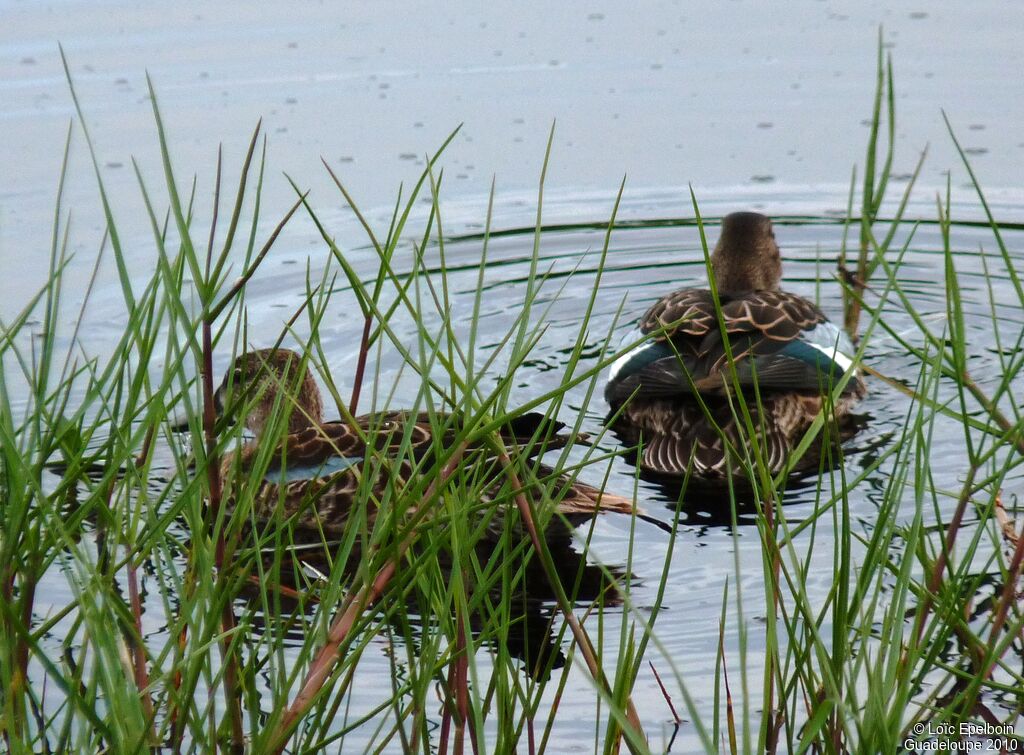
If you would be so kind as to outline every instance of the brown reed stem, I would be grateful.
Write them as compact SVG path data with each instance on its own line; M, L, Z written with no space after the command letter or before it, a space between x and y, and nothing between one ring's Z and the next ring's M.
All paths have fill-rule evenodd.
M132 649L133 669L136 686L142 699L143 709L148 721L155 722L155 712L149 690L150 683L144 645L142 639L142 607L138 580L137 567L132 558L130 553L126 553L127 559L127 578L130 602L133 617L135 632L130 638ZM143 442L143 446L135 460L135 469L141 469L149 455L155 434L155 428L149 427ZM153 733L155 739L155 729Z
M447 699L441 702L443 707L442 714L442 720L439 735L438 747L437 752L441 755L447 755L452 719L452 707ZM454 678L455 674L454 664L449 664L446 679L447 689L453 689L455 682Z
M934 602L934 597L938 592L949 554L952 550L960 529L973 486L973 482L978 470L977 465L972 465L965 481L952 518L946 532L946 536L943 542L943 547L936 559L916 618L914 635L915 645L920 643L923 633L925 622ZM911 649L907 648L904 652L904 660Z
M360 348L353 383L351 398L349 405L349 413L354 416L357 412L357 408L366 367L369 347L369 341L373 319L372 312L368 312L365 317L363 330L360 343Z
M613 698L612 690L598 660L596 651L588 635L573 612L557 574L547 555L545 545L540 536L528 502L526 498L521 484L506 452L500 452L498 459L515 492L514 499L536 552L541 561L545 574L558 602L564 618L571 631L591 674L595 681L609 697ZM625 702L627 723L633 730L635 736L646 739L637 711L631 696L627 695ZM631 752L637 751L630 738L626 736L626 743Z
M1019 427L1013 424L984 393L973 379L969 373L965 372L961 377L963 385L1001 430L1005 432L1018 453L1024 455L1024 438Z
M993 647L1006 621L1010 608L1016 601L1017 593L1016 586L1024 565L1024 534L1017 537L1015 546L1007 572L1007 578L1002 591L991 630L989 642ZM997 658L992 658L983 670L982 678L988 678L994 668Z
M308 192L302 194L296 202L277 225L250 265L235 282L225 295L209 311L206 317L207 321L212 323L245 285L254 274L263 261L286 224L308 196Z
M457 719L455 731L454 748L455 755L464 755L465 732L468 720L468 663L465 618L460 608L457 619L456 656L454 660L455 674L455 687ZM474 739L474 753L476 748Z
M649 661L649 666L653 674L663 696L673 716L674 723L679 724L683 722L675 708L671 698L653 662Z
M727 665L724 646L724 622L720 621L719 644L719 651L722 658L722 665L724 677L724 683L726 694L726 716L730 747L730 752L734 755L738 752L737 737L733 704L730 685L728 677ZM676 723L680 722L677 715Z
M306 711L332 674L335 666L342 658L341 648L361 614L374 605L381 596L394 575L403 556L418 536L418 532L414 528L397 547L394 556L379 570L373 581L345 600L341 610L329 629L327 641L314 658L298 693L276 728L269 751L278 755L284 751L292 727L299 717ZM458 468L468 446L468 441L464 441L443 469L439 478L432 482L422 497L427 501L431 500L438 489L446 483Z
M772 603L771 607L773 625L777 620L781 600L780 587L781 553L776 536L775 513L776 498L773 490L764 504L766 537L765 543L770 552L772 563L772 578L771 587ZM775 667L777 643L773 643L776 647L766 655L765 676L768 686L765 712L769 721L774 710L775 682ZM769 725L766 731L765 747L767 752L772 753L777 752L779 727Z

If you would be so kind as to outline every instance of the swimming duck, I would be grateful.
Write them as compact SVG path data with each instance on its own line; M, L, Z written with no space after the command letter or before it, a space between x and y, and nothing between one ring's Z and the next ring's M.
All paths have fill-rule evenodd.
M747 441L730 398L737 380L744 394L773 474L783 468L792 449L828 401L826 396L841 377L853 368L855 350L848 336L808 300L780 289L781 261L770 218L755 212L737 212L723 218L720 236L711 256L712 274L717 288L722 319L720 324L711 290L686 288L664 295L644 315L630 341L649 334L650 338L612 363L605 395L613 410L614 428L626 442L644 441L637 460L642 469L659 474L683 475L692 462L691 475L704 480L724 479L741 471L733 456L741 453ZM828 411L835 420L842 421L865 391L861 377L854 373ZM736 374L731 369L722 330L726 332ZM754 386L760 399L760 412L756 406ZM804 462L814 462L813 453Z
M296 527L336 538L344 532L349 513L360 497L360 487L368 488L367 523L372 527L379 503L434 464L444 449L452 447L462 429L459 415L434 414L434 426L428 414L397 411L373 413L356 417L354 423L324 420L321 392L298 354L285 348L254 350L237 357L214 395L218 413L225 413L229 398L241 397L233 403L251 406L243 422L254 438L235 451L224 454L220 475L225 482L224 499L231 507L241 492L233 486L247 484L246 475L258 462L268 436L269 423L280 401L293 402L285 434L275 437L265 474L246 492L253 497L253 512L257 521L269 521L277 517L289 518ZM574 523L601 510L632 511L633 502L536 465L536 481L523 481L525 491L536 503L550 497L558 501L557 509ZM534 412L516 417L499 433L505 446L531 457L581 439L560 432L565 426ZM492 482L486 489L485 500L510 493L493 451L482 444L467 449L460 464L484 464ZM400 459L391 458L404 447L409 451ZM439 423L442 433L434 434Z

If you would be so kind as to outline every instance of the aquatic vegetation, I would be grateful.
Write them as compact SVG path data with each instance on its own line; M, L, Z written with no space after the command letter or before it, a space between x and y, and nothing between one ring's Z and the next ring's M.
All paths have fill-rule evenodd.
M0 339L0 736L10 752L286 751L560 751L567 720L576 746L589 736L595 751L664 752L679 735L690 749L789 752L895 751L911 740L957 738L960 723L1018 724L1022 706L1020 578L1024 549L1006 491L1019 479L1024 439L1017 395L1024 365L1023 293L1008 235L975 183L985 222L954 221L950 190L938 200L935 219L906 219L914 180L888 205L895 120L892 75L880 52L877 91L861 190L850 190L838 280L823 283L844 292L844 317L874 395L898 396L899 415L869 453L831 442L814 480L809 495L789 506L789 476L772 468L754 432L744 474L752 493L748 503L733 485L716 494L721 554L685 540L692 495L687 476L658 513L652 487L609 470L627 449L593 428L604 373L637 342L612 347L635 315L605 293L620 201L598 227L588 275L548 267L541 251L556 232L543 224L546 153L534 225L526 234L516 301L487 321L494 272L490 205L467 273L474 285L457 288L452 239L444 233L439 149L414 187L399 194L387 227L374 227L337 179L338 195L365 229L367 245L359 262L297 181L295 203L271 226L261 218L265 160L256 128L229 201L220 159L209 209L174 169L153 87L164 200L136 169L152 229L152 272L131 260L97 169L106 230L95 263L109 255L118 272L124 328L97 354L77 330L91 296L72 312L63 277L69 263L67 210L62 203L66 153L56 198L49 279L2 328ZM326 403L344 419L396 403L438 427L455 412L462 422L412 485L360 486L344 530L311 539L254 511L252 496L225 497L246 484L245 471L221 463L244 438L216 413L216 379L232 354L275 344L297 349L326 388ZM305 292L274 332L253 332L246 297L286 226L302 220L317 230L321 257L301 279ZM592 518L564 541L541 536L556 512L521 494L520 480L534 480L557 505L563 474L637 500L637 511ZM543 474L527 454L504 453L501 429L524 411L571 423L566 432L592 431L591 445L545 453ZM942 302L917 299L909 258L919 230L930 223L942 243L929 253L945 277ZM330 371L329 316L341 310L362 328L344 398ZM703 613L672 610L677 596L704 588L672 571L681 562L729 570ZM268 424L283 433L294 410L287 390L269 411ZM956 234L980 228L988 233L984 250L964 252ZM481 443L494 450L492 470L461 463ZM688 224L708 257L705 224L695 197ZM818 417L793 451L801 455L830 428ZM528 372L547 338L559 342L559 359ZM600 549L602 526L613 527L615 550ZM739 424L752 430L751 408L738 404ZM497 506L505 513L497 534L486 526ZM711 653L695 656L695 638L710 638ZM572 322L551 315L569 297ZM257 448L265 472L276 444ZM496 468L510 483L490 496ZM966 283L961 268L968 253L977 261ZM175 429L178 413L191 419L186 436ZM890 355L899 354L900 374L887 371ZM994 343L975 341L979 329L991 330ZM408 424L398 446L412 450Z

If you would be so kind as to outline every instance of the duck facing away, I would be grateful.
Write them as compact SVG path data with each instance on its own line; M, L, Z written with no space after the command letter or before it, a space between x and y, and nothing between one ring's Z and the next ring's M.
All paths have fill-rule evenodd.
M215 393L217 412L224 413L230 398L247 407L244 423L254 438L223 457L220 475L225 482L224 499L231 508L243 492L235 486L248 485L245 495L252 497L254 518L261 523L284 517L299 528L336 538L344 532L351 510L362 500L367 501L367 525L372 527L381 502L392 499L397 491L430 469L436 474L444 451L456 444L463 429L459 415L421 414L400 411L371 413L354 418L354 422L324 421L322 395L299 354L282 348L251 351L238 357ZM559 511L575 523L602 510L633 511L633 501L554 473L551 469L538 464L534 482L523 481L524 492L537 503L554 497ZM560 432L565 426L533 412L514 418L499 433L505 446L530 456L581 440ZM483 499L512 496L494 452L482 444L467 449L460 462L483 464L489 481ZM283 434L273 430L271 420L278 414L289 417ZM265 474L253 481L252 469L266 464ZM274 446L265 457L268 438Z
M838 399L830 400L831 389L853 366L855 351L849 337L808 300L780 289L781 258L769 217L753 212L738 212L723 218L720 236L711 256L711 267L720 303L720 322L711 290L686 288L664 295L645 313L630 341L647 335L649 339L614 362L604 394L613 411L613 428L627 443L644 442L636 457L642 469L658 474L684 475L689 467L697 479L716 480L743 472L735 462L749 442L730 397L739 382L772 473L783 470L790 452L823 408L840 424L866 390L859 374L852 374ZM801 463L804 467L816 461L810 453Z

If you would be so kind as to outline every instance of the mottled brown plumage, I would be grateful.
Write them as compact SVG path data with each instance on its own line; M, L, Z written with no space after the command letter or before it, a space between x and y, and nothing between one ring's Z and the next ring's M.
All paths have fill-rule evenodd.
M722 318L729 334L746 332L759 333L772 340L789 341L798 335L800 331L827 320L817 307L802 297L777 290L761 290L740 296L720 295ZM711 291L702 289L681 289L662 297L639 321L643 333L657 333L656 338L664 340L679 335L705 340L709 337L718 338L719 330ZM707 351L710 344L702 343L701 351Z
M659 475L682 477L689 471L692 479L708 482L723 482L730 477L744 477L748 465L754 464L756 456L742 417L725 401L707 401L707 415L695 399L649 399L629 402L611 425L621 441L631 446L640 445L634 460L641 469ZM775 475L785 467L795 447L823 406L823 396L805 393L774 393L762 397L760 409L755 405L748 408L754 428L753 436L769 470ZM835 408L839 440L849 437L856 424L847 419L852 397L840 397ZM790 469L793 473L817 468L823 450L822 435Z
M719 388L726 377L727 355L711 292L700 289L682 289L664 296L641 318L640 329L643 334L654 334L654 340L672 344L699 389ZM750 355L769 354L827 319L817 307L802 297L777 290L757 290L735 298L721 294L720 307L734 361L738 363ZM687 385L682 391L690 392Z
M298 355L286 349L252 351L237 358L215 395L220 409L230 402L247 406L245 425L257 437L223 458L221 470L225 485L224 500L232 507L241 494L253 498L253 516L259 521L288 518L294 526L336 537L343 533L353 507L364 501L371 526L377 515L424 472L440 473L437 466L460 440L464 428L460 416L396 411L369 414L354 418L354 422L323 422L320 391ZM523 479L523 491L536 502L558 500L557 509L572 520L606 510L632 511L633 501L553 473L548 467L536 465L536 480ZM563 447L578 438L559 432L564 426L534 413L518 416L500 431L502 444L516 454L529 456ZM459 462L465 469L477 464L485 476L484 500L512 498L507 480L496 460L495 446L483 441L465 448ZM268 424L280 402L292 403L286 434L277 438L268 458L264 444L270 436ZM264 475L252 480L257 465Z
M626 442L645 442L637 460L642 468L657 473L682 476L688 465L699 479L721 479L740 470L734 450L747 443L729 400L738 382L750 407L756 393L762 402L756 434L765 447L772 472L783 469L787 457L827 401L823 398L853 365L854 349L847 336L829 321L817 306L800 296L780 290L781 259L769 218L747 211L726 216L710 262L719 300L718 310L711 290L686 288L664 295L640 318L638 332L650 339L615 362L604 394L614 411L629 401L613 426ZM864 383L855 372L831 410L840 421L864 393ZM712 419L706 417L700 401L707 406Z

